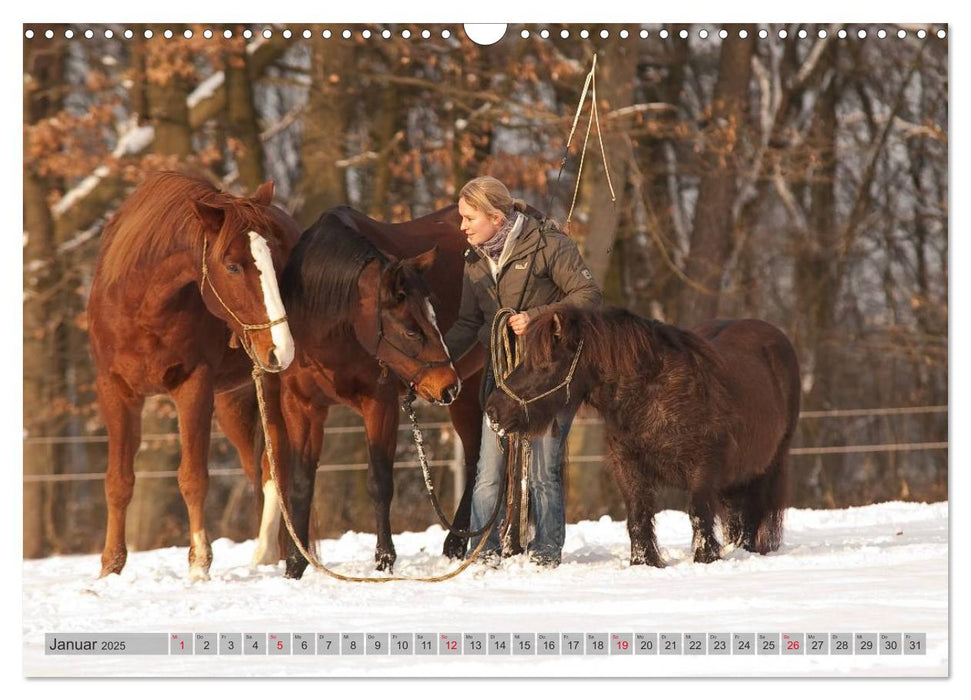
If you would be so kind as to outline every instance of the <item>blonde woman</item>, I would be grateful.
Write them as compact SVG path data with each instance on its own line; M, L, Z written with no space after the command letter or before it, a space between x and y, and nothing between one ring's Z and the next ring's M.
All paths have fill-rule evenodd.
M540 313L568 305L591 308L600 305L603 297L572 239L550 226L541 213L512 198L507 188L496 178L485 176L471 180L461 190L458 201L462 232L468 239L459 319L446 335L446 344L454 361L459 359L479 342L489 356L492 321L501 308L512 308L517 312L508 319L508 326L519 336ZM533 506L535 536L526 549L530 559L541 566L552 567L559 565L565 533L565 517L562 483L564 449L573 414L559 416L557 434L533 438L530 472L530 499ZM505 453L488 429L484 415L483 436L473 492L470 529L481 529L491 514L502 491L505 474ZM503 505L482 554L487 563L498 564L500 553L499 526L505 514ZM483 404L496 385L488 362L479 397ZM472 550L479 540L472 540Z

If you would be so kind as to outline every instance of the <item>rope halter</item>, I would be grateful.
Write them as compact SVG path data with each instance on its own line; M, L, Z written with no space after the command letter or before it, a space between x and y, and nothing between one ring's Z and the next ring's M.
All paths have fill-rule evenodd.
M270 372L279 372L280 370L266 367L252 349L252 340L250 336L250 332L270 329L279 324L287 322L288 318L285 314L281 318L258 324L245 324L224 301L212 283L208 270L207 255L208 240L204 237L203 244L201 270L200 292L204 294L204 289L207 284L217 301L242 330L241 344L249 357L260 369Z
M376 318L377 329L376 334L376 341L371 355L377 360L382 369L381 381L385 380L390 369L408 389L412 389L416 387L419 380L425 373L435 368L451 366L453 362L446 352L445 360L423 361L418 358L418 353L409 352L400 347L385 335L383 318L381 313L383 301L381 287L379 286L377 295ZM386 361L378 356L383 343L403 357L416 363L418 367L410 376L406 378L396 370Z
M514 392L505 382L505 378L497 375L495 378L498 388L519 404L524 413L527 425L529 422L528 405L552 394L565 387L566 391L565 405L569 404L570 400L570 385L573 379L579 361L583 346L582 338L579 343L570 367L565 377L560 383L548 390L532 398L524 399Z

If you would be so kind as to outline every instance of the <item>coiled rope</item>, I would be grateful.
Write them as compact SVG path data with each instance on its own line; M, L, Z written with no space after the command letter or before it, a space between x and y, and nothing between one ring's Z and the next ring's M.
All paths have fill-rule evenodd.
M508 554L515 550L512 538L513 530L511 516L516 507L515 499L518 491L520 498L519 507L519 550L526 549L528 532L529 470L531 463L531 443L527 436L520 433L512 433L507 435L509 452L518 460L520 480L518 486L515 482L517 470L512 468L508 470L507 503L507 514L501 537L504 554ZM493 320L490 337L490 351L493 375L498 388L504 390L505 380L521 362L521 345L518 339L511 338L507 327L509 318L517 313L514 309L504 308L499 310ZM497 433L495 438L500 441L503 437Z

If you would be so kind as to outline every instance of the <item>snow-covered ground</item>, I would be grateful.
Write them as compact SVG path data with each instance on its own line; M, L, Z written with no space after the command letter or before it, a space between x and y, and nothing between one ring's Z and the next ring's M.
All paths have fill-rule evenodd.
M659 542L670 566L662 570L629 566L626 524L605 519L568 525L563 565L553 571L541 570L517 557L492 570L478 564L446 583L343 583L310 569L300 582L284 579L282 565L249 569L254 542L215 541L211 582L189 583L185 547L131 553L123 574L98 580L99 556L63 556L23 563L23 669L26 676L445 676L784 676L788 675L941 676L948 675L948 504L888 503L836 511L789 510L781 551L763 558L737 549L710 566L691 563L689 521L682 512L664 511L656 519ZM363 632L392 633L540 632L563 633L716 632L914 632L927 634L927 654L922 656L411 656L195 656L92 657L44 655L45 632ZM439 554L444 533L437 526L425 532L396 534L398 576L431 576L445 573L456 566ZM320 557L329 566L350 575L371 575L374 535L351 533L319 544Z

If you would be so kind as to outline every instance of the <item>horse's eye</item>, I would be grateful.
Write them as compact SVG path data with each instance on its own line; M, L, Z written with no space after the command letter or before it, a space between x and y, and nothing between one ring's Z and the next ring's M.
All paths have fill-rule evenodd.
M421 332L417 330L409 329L406 332L406 336L410 339L419 339L421 336Z
M241 268L238 264L230 263L226 265L227 271L231 274L238 274L241 272Z
M406 293L403 291L398 291L396 294L396 302L401 303L405 301L407 297Z

